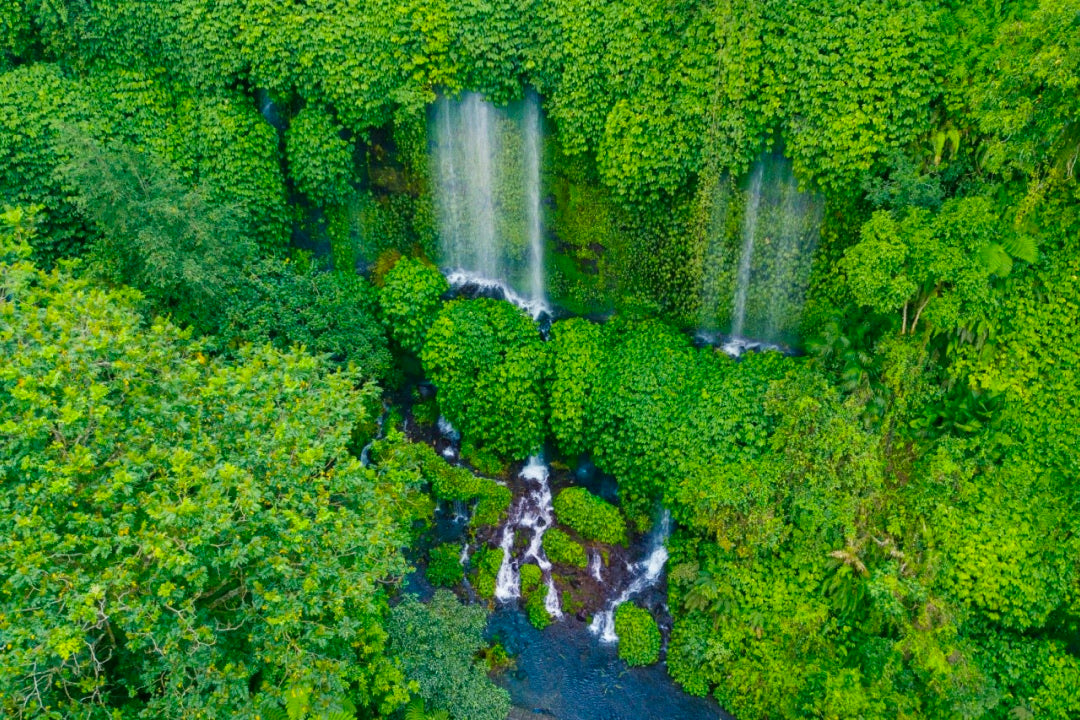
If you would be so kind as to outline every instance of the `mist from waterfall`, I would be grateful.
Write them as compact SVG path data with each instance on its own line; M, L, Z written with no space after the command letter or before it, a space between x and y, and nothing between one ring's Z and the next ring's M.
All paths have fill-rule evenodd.
M756 162L744 184L737 185L728 179L720 182L712 197L712 223L702 269L700 328L706 334L728 329L731 345L744 346L755 340L764 343L791 343L795 340L820 230L821 202L814 194L800 191L790 162L778 153L767 153Z
M440 97L433 109L431 124L433 132L433 175L441 245L441 263L453 287L472 285L484 290L492 290L536 317L550 311L546 297L544 262L544 232L541 194L542 144L542 120L537 95L529 92L523 100L506 107L497 107L476 93L467 93L458 98Z

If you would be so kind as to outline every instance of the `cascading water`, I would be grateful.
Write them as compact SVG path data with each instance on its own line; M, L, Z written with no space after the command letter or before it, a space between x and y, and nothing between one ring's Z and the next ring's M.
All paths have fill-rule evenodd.
M746 301L750 278L751 262L753 255L758 216L760 206L763 165L759 163L754 170L749 188L743 225L743 242L736 279L736 286L732 309L731 336L738 338L743 337L745 322Z
M457 99L440 97L433 112L435 182L443 265L452 287L507 299L536 318L550 311L545 290L543 217L541 200L542 126L538 97L530 92L521 102L506 108L498 108L476 93L468 93Z
M602 571L602 559L599 551L594 549L590 551L588 563L588 570L591 576L598 582L603 582Z
M666 543L671 531L671 517L668 511L664 510L660 519L650 536L648 556L631 568L630 582L615 598L608 603L604 610L595 614L589 626L589 631L600 638L602 642L613 643L619 639L615 631L615 612L619 606L653 586L659 581L668 557Z
M718 337L717 331L727 326L730 332L723 349L736 356L747 348L772 347L791 342L796 334L820 229L821 213L820 201L810 193L800 192L791 164L777 152L764 155L756 162L744 187L736 188L729 182L720 182L713 198L714 208L712 228L702 270L701 337L712 340Z
M562 617L558 593L551 574L551 564L543 550L542 541L544 533L553 525L554 518L553 501L549 483L549 470L540 457L531 457L518 476L526 482L526 491L517 498L511 508L508 519L501 532L500 547L503 551L502 563L496 577L495 599L501 602L511 601L521 597L520 564L532 561L541 569L547 590L545 607L550 615L557 618ZM528 546L520 558L514 558L514 542L518 531L532 532Z

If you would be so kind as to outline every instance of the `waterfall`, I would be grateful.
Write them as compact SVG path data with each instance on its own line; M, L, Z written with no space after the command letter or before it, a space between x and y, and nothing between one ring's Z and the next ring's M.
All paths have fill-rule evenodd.
M588 570L591 576L598 582L603 582L602 574L602 559L598 550L590 550L588 565Z
M795 340L820 228L822 204L816 196L799 190L791 163L778 153L767 153L757 160L744 186L735 187L730 180L719 182L710 199L713 206L713 221L702 270L701 301L701 336L712 341L717 338L716 330L726 327L730 330L724 350L736 355L749 347L776 347L778 343L789 343Z
M554 523L553 499L549 483L549 469L540 457L535 456L529 459L519 476L526 484L526 492L519 496L512 505L508 519L502 530L499 547L504 551L502 562L496 578L495 599L502 602L507 602L521 597L520 563L532 561L540 567L547 589L545 607L550 615L557 618L562 617L558 593L551 574L552 565L544 552L542 544L543 535ZM532 533L527 547L519 560L513 557L515 536L520 529Z
M666 543L671 531L671 517L668 511L664 510L658 523L651 534L648 555L641 561L631 568L631 581L614 600L610 601L605 609L595 615L589 626L589 631L600 638L602 642L612 643L619 639L615 631L615 612L619 606L654 585L659 581L668 558Z
M543 218L541 197L542 125L538 96L531 92L519 103L499 109L476 93L468 93L455 100L444 96L435 103L432 116L435 194L441 242L441 262L452 287L469 289L471 293L507 299L536 318L551 311L546 301Z
M527 234L530 252L530 301L541 306L546 306L544 270L543 222L541 204L541 126L538 100L534 94L529 94L524 109L523 131L525 156L525 191L527 222Z
M754 169L748 193L743 225L743 241L736 280L736 286L732 310L731 336L741 338L744 332L747 292L750 280L751 260L753 255L758 216L760 206L763 166L760 162Z

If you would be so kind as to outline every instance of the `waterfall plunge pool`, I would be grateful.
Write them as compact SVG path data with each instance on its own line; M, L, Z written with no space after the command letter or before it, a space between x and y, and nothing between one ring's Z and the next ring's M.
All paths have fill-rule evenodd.
M538 632L522 611L504 606L493 613L489 621L489 633L493 641L500 642L515 659L516 666L500 675L496 681L509 691L516 710L509 717L532 720L545 717L560 720L690 720L733 719L712 700L688 695L669 678L664 662L641 668L631 668L618 658L616 645L599 642L580 621L569 618Z

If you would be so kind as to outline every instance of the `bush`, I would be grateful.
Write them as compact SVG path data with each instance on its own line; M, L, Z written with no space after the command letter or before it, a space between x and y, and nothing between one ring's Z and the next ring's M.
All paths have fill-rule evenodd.
M474 587L478 595L483 598L490 599L494 598L497 576L504 557L504 551L500 548L484 547L476 552L472 559L477 571Z
M548 590L547 586L543 584L542 570L536 564L523 564L520 570L521 591L525 604L525 610L531 624L540 631L552 623L552 619L546 608L546 598Z
M429 562L426 573L428 579L434 586L452 587L463 581L464 571L460 561L460 548L450 542L433 547L429 555Z
M618 650L619 657L632 666L640 666L652 664L658 661L661 642L661 635L656 621L648 611L630 603L624 603L616 609L615 620L616 633L619 637Z
M538 630L543 630L552 623L552 619L546 608L546 601L547 589L545 585L529 596L525 603L525 607L526 613L531 624Z
M462 433L463 450L486 461L488 453L510 459L523 459L541 448L547 433L546 394L543 387L548 365L546 348L533 321L519 309L506 302L482 299L453 301L446 304L429 329L422 353L423 368L438 389L439 405L445 415Z
M582 545L574 540L566 533L556 528L552 528L543 535L543 548L549 560L554 563L568 565L581 568L585 568L589 562L585 551Z
M418 259L402 256L383 278L379 296L384 322L391 337L405 350L418 355L423 346L428 329L442 306L441 296L450 288L446 279L436 268Z
M300 111L287 129L285 145L290 174L296 183L297 188L319 206L338 205L344 203L352 192L350 181L353 174L352 145L341 137L343 129L328 112L319 108L309 107Z
M477 501L471 520L472 526L497 525L502 521L509 508L513 496L510 490L491 479L475 475L465 469L451 465L432 452L435 461L430 468L433 494L438 498L446 500Z
M625 521L619 509L592 494L584 488L572 487L561 491L554 501L554 507L558 520L571 528L587 540L613 544L627 544L627 538Z

